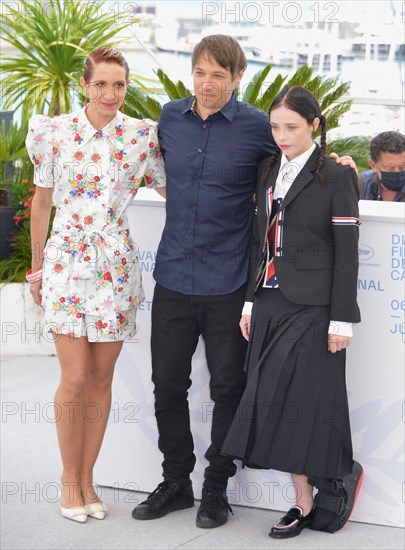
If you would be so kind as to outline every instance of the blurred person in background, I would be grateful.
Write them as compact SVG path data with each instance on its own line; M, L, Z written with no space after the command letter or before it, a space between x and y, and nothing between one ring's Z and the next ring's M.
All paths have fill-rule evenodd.
M387 131L379 134L371 140L370 147L370 158L369 163L373 170L360 172L359 177L360 199L369 200L401 202L405 202L405 136L399 132L395 131Z

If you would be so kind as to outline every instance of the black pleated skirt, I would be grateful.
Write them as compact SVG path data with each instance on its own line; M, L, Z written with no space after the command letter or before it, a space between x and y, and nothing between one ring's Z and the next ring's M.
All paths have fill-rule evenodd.
M345 376L345 350L331 354L327 348L329 320L329 306L313 306L293 304L287 300L279 289L262 289L258 291L254 302L249 346L246 360L247 384L237 412L222 449L223 454L241 459L246 466L254 468L274 469L291 473L330 478L340 477L352 471L352 447Z

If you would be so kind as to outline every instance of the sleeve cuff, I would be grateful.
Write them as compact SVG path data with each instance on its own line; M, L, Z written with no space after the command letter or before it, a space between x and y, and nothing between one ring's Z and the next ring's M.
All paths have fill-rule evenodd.
M241 315L251 315L252 313L253 302L245 302L244 305Z
M348 322L336 321L330 321L328 332L328 334L332 334L342 336L351 337L353 336L352 323Z

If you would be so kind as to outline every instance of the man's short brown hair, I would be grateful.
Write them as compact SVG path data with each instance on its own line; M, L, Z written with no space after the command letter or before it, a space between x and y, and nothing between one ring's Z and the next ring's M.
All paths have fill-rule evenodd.
M213 57L218 64L225 69L229 69L234 79L241 71L246 69L247 63L245 54L240 45L233 37L225 35L218 34L216 35L210 35L204 38L198 43L194 47L192 55L192 70L193 72L198 61L202 55L206 55L209 57Z

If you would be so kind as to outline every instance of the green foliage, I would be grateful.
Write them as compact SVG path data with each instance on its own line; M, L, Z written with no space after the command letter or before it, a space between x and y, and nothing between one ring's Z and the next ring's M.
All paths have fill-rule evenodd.
M31 243L29 226L29 222L23 222L23 224L12 238L11 246L12 252L9 257L1 261L0 262L0 281L5 282L25 282L25 275L31 264Z
M28 157L25 145L25 140L27 132L27 125L23 123L20 127L13 122L6 131L4 120L0 129L0 189L7 189L8 197L8 205L12 206L16 206L26 201L30 186L28 181L32 180L33 166Z
M159 119L162 107L160 103L150 96L145 94L139 86L131 84L128 88L125 99L125 113L129 116L140 119L149 118L156 121Z
M341 138L329 141L327 145L327 154L334 152L339 156L350 155L355 162L359 172L370 169L370 166L368 162L369 158L369 147L371 139L370 137L360 136L353 136L345 138Z
M81 92L79 81L85 59L91 51L103 45L112 45L118 42L117 34L135 22L132 17L122 17L121 21L117 19L117 15L111 12L102 13L103 2L96 0L89 2L67 2L63 0L54 0L45 3L41 0L19 0L18 4L10 2L0 15L0 28L3 39L19 51L16 55L2 55L2 71L5 76L2 81L5 108L23 106L23 114L28 119L34 111L54 115L71 111L73 95Z
M176 83L171 80L161 69L156 70L156 74L170 100L179 99L187 97L192 95L191 91L187 89L183 82L179 81Z

